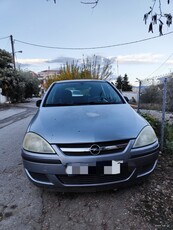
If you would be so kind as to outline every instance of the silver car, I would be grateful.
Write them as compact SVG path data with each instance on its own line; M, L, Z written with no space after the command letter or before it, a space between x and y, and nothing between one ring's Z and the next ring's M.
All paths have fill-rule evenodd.
M93 191L116 188L121 186L125 186L143 179L153 172L157 163L159 148L158 140L153 129L147 121L133 110L118 90L110 83L106 81L96 80L72 80L68 81L62 81L53 83L50 87L42 100L37 101L38 111L31 121L28 128L23 141L22 154L24 168L28 177L35 185L53 188L59 191Z

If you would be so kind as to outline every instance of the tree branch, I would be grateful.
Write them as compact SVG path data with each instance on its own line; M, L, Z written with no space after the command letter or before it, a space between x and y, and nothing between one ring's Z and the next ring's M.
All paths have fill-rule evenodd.
M148 32L152 32L153 34L153 26L157 24L157 21L159 25L159 29L160 35L163 35L162 31L164 23L163 22L161 19L165 20L168 27L172 24L172 15L170 13L164 14L162 11L162 0L153 0L153 6L151 6L149 12L148 11L145 15L144 13L144 20L146 25L149 17L150 19L150 20ZM170 4L170 0L167 0L167 4ZM156 3L158 3L158 8L156 8ZM153 12L153 11L155 11L154 15Z
M93 5L92 8L95 8L99 2L101 0L97 0L89 2L81 1L82 4L86 4Z
M53 0L55 4L56 4L56 0ZM46 0L48 1L50 0Z

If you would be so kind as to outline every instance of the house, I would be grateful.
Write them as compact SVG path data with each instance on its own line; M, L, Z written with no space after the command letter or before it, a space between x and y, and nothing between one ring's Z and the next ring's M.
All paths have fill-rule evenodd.
M49 70L44 70L40 72L38 72L39 77L42 77L44 80L47 76L48 77L59 75L59 70L53 70L47 69Z

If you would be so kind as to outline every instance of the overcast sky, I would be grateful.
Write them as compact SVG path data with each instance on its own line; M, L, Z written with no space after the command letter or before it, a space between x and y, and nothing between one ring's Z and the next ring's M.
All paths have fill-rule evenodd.
M168 73L173 70L172 42L173 38L173 34L168 35L138 43L116 46L108 48L90 49L74 50L76 49L55 49L43 48L21 43L24 42L46 46L65 48L86 48L108 46L132 42L148 38L159 35L159 31L156 27L153 34L148 32L148 26L143 23L143 15L148 12L153 0L100 0L98 6L93 9L88 5L81 4L79 0L57 0L57 4L53 4L53 0L0 0L0 48L11 52L10 38L2 39L1 38L12 35L15 40L15 51L23 50L23 53L16 53L17 62L21 63L22 69L31 70L37 72L47 69L57 69L59 66L67 61L82 59L84 57L95 55L103 58L99 60L110 59L113 64L113 71L115 75L122 75L127 74L131 83L135 83L136 78L143 79ZM173 26L168 29L165 25L164 34L173 31ZM173 4L167 9L173 9Z

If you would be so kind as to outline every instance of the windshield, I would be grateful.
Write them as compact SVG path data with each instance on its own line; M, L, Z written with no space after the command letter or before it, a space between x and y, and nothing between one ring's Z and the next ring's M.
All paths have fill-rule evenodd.
M94 82L96 81L90 82L85 81L83 82L71 82L55 83L49 92L44 102L44 106L66 106L81 105L102 104L120 104L125 102L123 100L119 94L109 83L105 82Z

